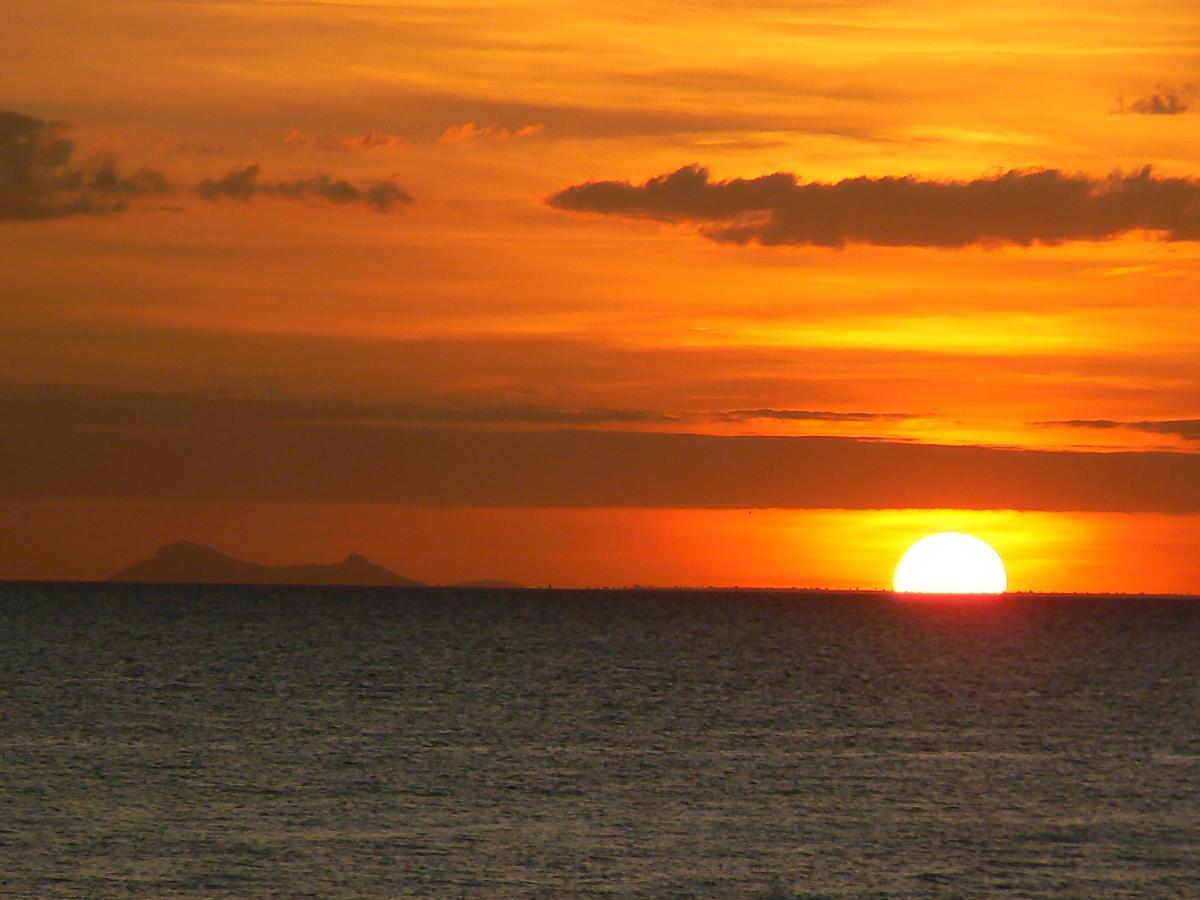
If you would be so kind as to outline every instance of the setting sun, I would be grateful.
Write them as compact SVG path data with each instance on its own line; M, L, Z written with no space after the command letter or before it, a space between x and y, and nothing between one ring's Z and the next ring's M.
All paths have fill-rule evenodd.
M988 594L1004 593L1007 587L1007 574L999 554L984 541L973 536L957 532L944 532L923 537L908 549L897 566L894 577L894 590L898 592Z

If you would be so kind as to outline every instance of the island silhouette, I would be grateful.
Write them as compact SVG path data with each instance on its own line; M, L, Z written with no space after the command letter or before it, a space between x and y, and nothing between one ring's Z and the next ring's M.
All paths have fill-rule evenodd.
M374 563L357 553L352 553L342 560L331 564L307 564L291 566L269 566L236 558L211 547L184 540L163 545L152 558L134 563L112 575L108 580L113 582L257 584L282 585L377 586L422 587L424 583L407 577ZM451 587L518 588L518 584L496 580L484 580L447 585Z

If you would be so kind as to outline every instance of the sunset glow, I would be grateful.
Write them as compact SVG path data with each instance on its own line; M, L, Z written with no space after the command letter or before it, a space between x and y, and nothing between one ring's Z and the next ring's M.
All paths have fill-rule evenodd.
M888 589L895 560L921 534L986 526L1018 590L1200 591L1200 303L1200 100L1195 3L1091 1L950 5L901 0L763 5L482 1L477 3L16 1L0 31L0 360L0 578L99 578L182 537L266 560L336 559L353 550L414 578L502 577L532 585L710 584Z

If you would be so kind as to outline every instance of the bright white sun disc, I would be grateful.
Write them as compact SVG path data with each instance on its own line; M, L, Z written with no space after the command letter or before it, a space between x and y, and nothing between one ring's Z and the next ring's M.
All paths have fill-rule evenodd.
M944 532L927 536L918 541L907 550L896 567L894 578L895 592L989 594L1004 593L1007 587L1007 577L1004 565L998 553L988 544L979 538L959 532Z

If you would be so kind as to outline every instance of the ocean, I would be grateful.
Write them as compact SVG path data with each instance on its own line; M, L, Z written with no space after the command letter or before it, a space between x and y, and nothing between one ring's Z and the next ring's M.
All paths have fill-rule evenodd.
M1193 896L1200 892L1200 601L1151 597L1017 596L971 602L926 602L870 593L289 588L15 583L0 586L0 894L24 897L791 896Z

